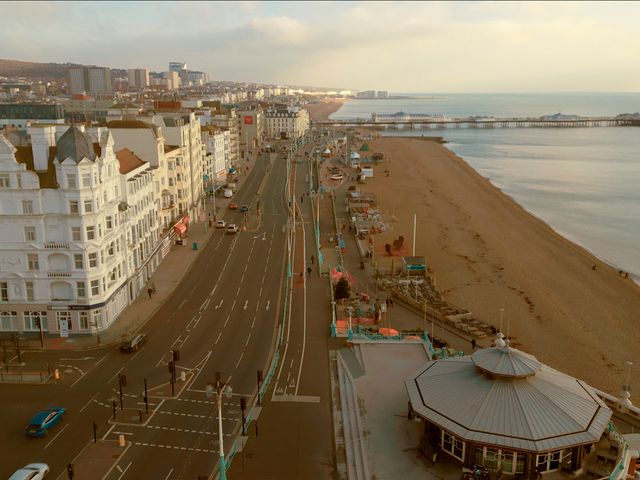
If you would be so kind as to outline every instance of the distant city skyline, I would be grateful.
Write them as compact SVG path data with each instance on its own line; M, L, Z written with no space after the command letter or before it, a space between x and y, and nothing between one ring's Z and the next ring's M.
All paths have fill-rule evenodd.
M640 3L519 2L457 2L453 3L353 2L213 2L3 2L3 27L0 31L0 58L40 62L69 62L123 68L144 68L165 72L170 61L186 62L190 69L204 71L213 79L399 92L491 93L496 92L640 92L640 66L632 55L640 49L640 38L636 35Z

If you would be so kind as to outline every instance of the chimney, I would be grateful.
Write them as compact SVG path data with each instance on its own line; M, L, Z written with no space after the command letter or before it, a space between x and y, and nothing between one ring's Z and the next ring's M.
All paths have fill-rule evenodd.
M48 171L49 148L55 145L55 127L51 126L32 126L27 129L31 137L33 157L33 162L35 171Z

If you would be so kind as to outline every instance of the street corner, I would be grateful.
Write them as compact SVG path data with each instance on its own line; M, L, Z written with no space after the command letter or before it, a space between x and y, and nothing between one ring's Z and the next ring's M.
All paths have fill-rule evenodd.
M130 446L126 441L123 446L118 440L98 440L88 444L70 465L75 478L82 479L101 479L107 477L121 459ZM69 466L65 470L58 475L57 480L65 480L69 478Z

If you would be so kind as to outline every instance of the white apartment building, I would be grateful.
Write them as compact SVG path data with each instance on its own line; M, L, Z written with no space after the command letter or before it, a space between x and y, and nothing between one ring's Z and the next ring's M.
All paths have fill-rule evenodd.
M90 334L108 327L135 297L159 261L150 261L159 235L153 184L153 170L141 162L119 162L113 149L114 139L106 128L94 129L91 136L80 128L68 126L63 134L61 126L38 126L29 128L32 145L15 148L0 134L0 223L7 227L0 229L0 332L38 332L37 319L44 331L53 334Z
M213 125L225 130L229 131L228 147L227 152L227 167L230 168L237 165L239 158L240 141L239 140L239 123L237 113L234 108L229 110L211 110L210 112L199 117L200 121L203 126L209 125Z
M176 173L175 169L176 157L182 158L180 149L166 146L162 128L139 120L117 120L106 123L115 141L114 150L128 149L156 170L155 183L155 190L160 197L159 220L163 229L168 228L175 223L180 216L181 211L179 209L180 202L178 188L176 182ZM170 152L171 164L167 158L167 152Z
M306 109L287 106L277 106L270 109L265 112L266 128L268 138L281 138L285 136L292 139L301 137L306 134L309 129L310 122L308 113Z
M225 131L213 126L201 127L203 141L206 151L205 173L209 181L209 186L214 188L219 185L223 185L226 181L228 169L227 156L230 136L229 131Z

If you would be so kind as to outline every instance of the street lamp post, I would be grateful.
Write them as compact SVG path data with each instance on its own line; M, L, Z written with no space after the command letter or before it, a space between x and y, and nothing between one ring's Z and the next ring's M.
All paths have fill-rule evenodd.
M96 328L96 335L97 343L99 346L101 342L100 338L100 334L99 327L97 321L92 321L90 325Z
M215 385L209 384L206 387L205 392L206 398L211 399L215 390L217 405L219 444L219 469L220 471L219 480L226 480L226 464L224 451L223 438L222 413L222 394L224 394L226 398L230 399L232 395L232 388L226 383L222 382L218 375Z

